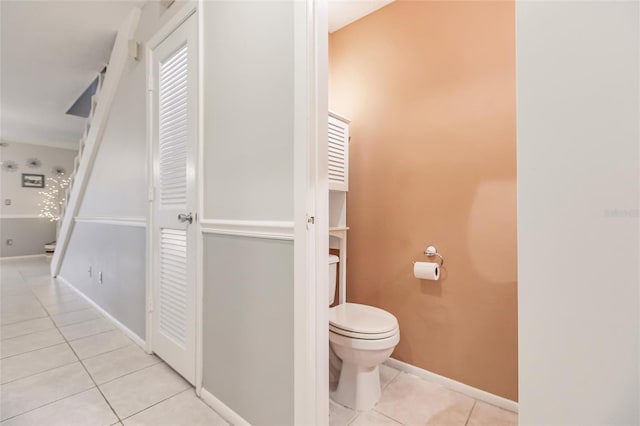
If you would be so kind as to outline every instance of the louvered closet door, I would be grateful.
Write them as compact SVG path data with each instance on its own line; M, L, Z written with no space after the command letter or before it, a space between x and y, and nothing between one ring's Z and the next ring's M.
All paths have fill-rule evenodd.
M197 17L191 16L153 51L151 63L153 67L152 84L154 204L153 231L154 244L153 297L152 309L153 325L152 347L156 354L193 384L195 380L195 339L196 227L195 221L197 203L196 178L197 129ZM189 223L188 215L192 217L193 223Z
M330 190L348 191L348 154L349 126L348 124L329 115L328 124L328 177Z

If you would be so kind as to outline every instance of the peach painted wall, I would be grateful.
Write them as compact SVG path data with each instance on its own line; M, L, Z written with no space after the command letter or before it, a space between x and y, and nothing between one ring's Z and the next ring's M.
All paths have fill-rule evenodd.
M512 400L517 400L517 313L515 83L515 13L513 1L401 1L392 4L330 35L330 109L351 119L350 168L347 221L350 228L348 246L348 301L379 306L393 313L399 320L402 338L392 357ZM421 252L432 243L447 259L440 282L420 281L412 276L412 261L425 260Z

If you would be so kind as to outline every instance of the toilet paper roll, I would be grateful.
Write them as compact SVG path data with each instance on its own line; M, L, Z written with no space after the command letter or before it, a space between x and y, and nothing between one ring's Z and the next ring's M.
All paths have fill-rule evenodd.
M438 263L428 262L414 262L414 277L421 279L433 280L437 281L439 279L440 271L440 266Z

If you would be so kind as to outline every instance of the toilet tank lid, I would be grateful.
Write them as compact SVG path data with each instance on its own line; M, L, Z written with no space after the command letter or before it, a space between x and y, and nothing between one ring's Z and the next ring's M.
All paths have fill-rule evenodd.
M335 255L329 255L329 259L328 263L331 264L339 263L339 257Z

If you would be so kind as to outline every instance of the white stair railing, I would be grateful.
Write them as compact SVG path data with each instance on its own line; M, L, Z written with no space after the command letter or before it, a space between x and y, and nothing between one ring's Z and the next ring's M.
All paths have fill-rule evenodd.
M65 199L61 211L61 218L59 222L59 231L55 250L51 263L51 274L54 278L58 275L69 241L77 213L80 207L102 138L104 134L115 96L122 76L129 60L129 40L133 39L141 13L140 8L134 8L123 22L118 31L107 69L106 75L100 74L96 94L92 97L90 114L86 121L84 134L80 141L79 150L74 162L74 168L70 178L70 182L65 192Z

